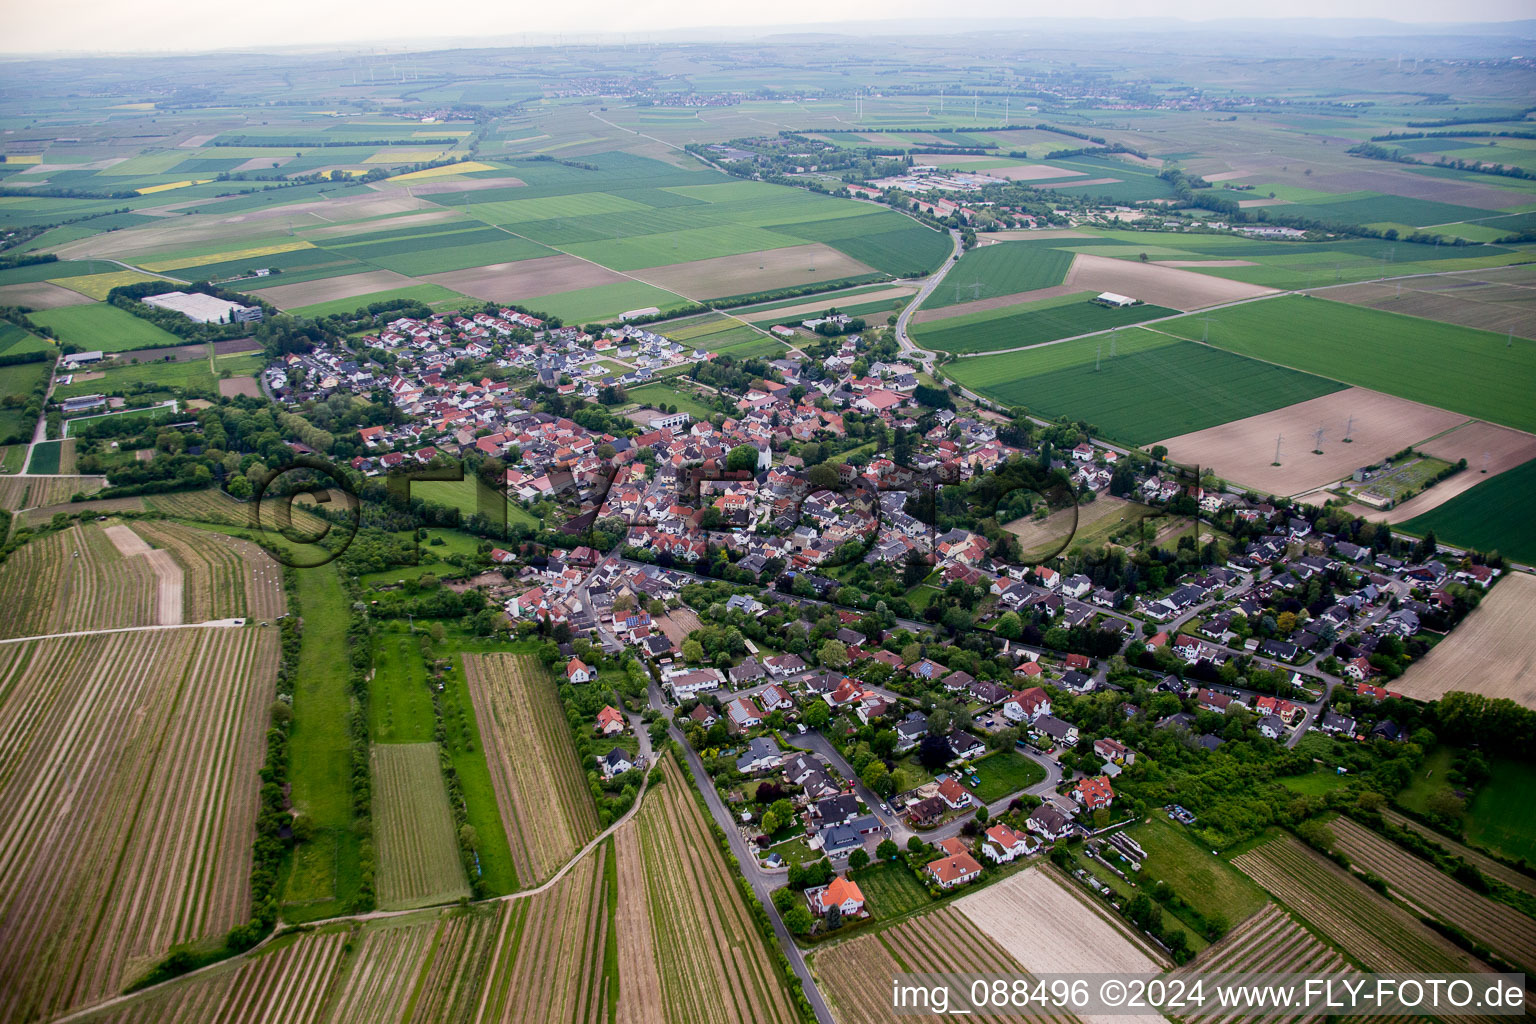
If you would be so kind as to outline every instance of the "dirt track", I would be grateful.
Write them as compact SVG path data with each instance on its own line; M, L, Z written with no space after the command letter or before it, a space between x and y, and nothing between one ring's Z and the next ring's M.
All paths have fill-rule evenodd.
M155 625L180 625L183 621L183 571L169 551L153 548L142 538L125 525L117 524L103 529L103 533L109 538L119 553L125 557L143 556L154 571L157 581L155 605Z

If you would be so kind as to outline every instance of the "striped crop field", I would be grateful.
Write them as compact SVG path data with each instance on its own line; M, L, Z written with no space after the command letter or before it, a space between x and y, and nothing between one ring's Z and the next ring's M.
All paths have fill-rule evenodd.
M813 966L818 981L831 1002L839 1024L881 1024L892 1019L890 977L909 972L958 975L983 972L1027 977L1024 969L1011 955L951 905L913 917L877 932L867 932L816 953ZM912 1020L934 1023L950 1018L937 1014L911 1016ZM977 1019L1013 1020L1013 1016L975 1013ZM1066 1014L1034 1018L1039 1020L1076 1021L1075 1017Z
M101 490L104 484L104 478L97 476L59 476L22 477L0 478L0 508L18 510L69 502L78 493L89 495Z
M520 884L527 888L548 878L599 830L595 805L577 760L569 729L552 680L540 661L529 655L497 654L465 654L462 659L495 792Z
M251 1021L269 1021L287 1024L315 1024L344 1019L325 1015L327 997L345 956L348 933L344 931L312 932L280 941L258 954L219 967L86 1018L93 1024L240 1024ZM396 1005L391 1020L398 1020L401 1007Z
M557 884L534 897L511 903L502 918L487 972L488 984L482 996L483 1020L510 1024L536 1020L599 1024L612 1019L614 1001L625 988L616 973L614 913L616 900L613 843L604 843L574 866Z
M1411 904L1456 927L1516 966L1528 969L1536 968L1536 923L1510 906L1488 899L1395 844L1348 819L1339 818L1330 825L1337 838L1338 847L1355 864L1386 880L1390 889Z
M157 548L166 549L183 569L183 620L189 622L246 616L269 622L287 611L281 567L268 553L249 541L167 522L145 520L134 522L131 529Z
M380 906L390 910L450 902L469 894L439 759L438 744L426 743L375 745L372 751L374 808L379 856L378 885Z
M360 942L354 943L356 951L339 979L332 1005L331 1020L348 1024L393 1024L403 1019L402 1010L409 1002L423 963L434 948L442 924L435 918L388 919L365 930Z
M1288 836L1265 843L1233 859L1233 863L1341 948L1365 969L1380 972L1462 972L1487 970L1486 966L1423 925L1416 917L1371 890L1363 882Z
M670 758L663 762L664 784L648 793L635 822L644 859L654 945L660 982L662 1019L708 1024L790 1024L798 1019L785 985L740 896L681 769Z
M153 567L147 559L123 556L99 526L90 524L52 533L29 542L14 552L0 571L0 636L36 636L80 630L141 626L155 624L157 582Z
M0 878L0 992L0 1022L51 1016L117 993L179 943L218 938L250 917L250 873L268 709L274 693L279 648L275 631L205 627L0 644Z

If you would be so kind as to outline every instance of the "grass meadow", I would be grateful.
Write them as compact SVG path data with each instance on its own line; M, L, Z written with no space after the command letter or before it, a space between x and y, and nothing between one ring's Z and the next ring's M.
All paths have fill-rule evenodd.
M31 318L36 324L52 329L61 341L88 350L115 352L137 349L181 345L184 341L151 323L105 302L89 305L66 307L32 313Z

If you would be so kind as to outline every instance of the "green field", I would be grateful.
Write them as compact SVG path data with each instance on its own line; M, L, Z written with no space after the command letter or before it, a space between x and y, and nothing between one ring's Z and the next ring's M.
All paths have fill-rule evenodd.
M478 477L466 472L465 479L456 481L412 481L411 485L411 497L457 508L465 516L474 515L483 508L493 515L502 496L479 483ZM507 523L521 522L531 527L538 526L535 517L513 501L505 501ZM402 567L399 571L392 569L380 573L391 581L405 577L412 567ZM443 550L429 547L423 550Z
M933 350L963 354L1021 347L1137 324L1144 321L1177 316L1179 311L1149 304L1110 308L1090 301L1097 293L1084 292L926 323L914 328L912 333L923 347Z
M1126 830L1126 834L1140 844L1149 856L1143 864L1144 885L1164 881L1194 909L1208 919L1219 915L1234 925L1259 911L1268 901L1268 895L1249 878L1193 840L1184 829L1159 814L1155 814Z
M972 789L978 799L987 804L1041 782L1046 776L1046 770L1036 762L1012 750L1001 750L973 762L969 775L973 775L980 780Z
M108 394L125 390L129 385L147 383L157 385L167 389L180 388L211 393L216 387L216 381L207 361L199 359L185 362L151 362L110 367L104 371L105 377L83 381L77 380L69 384L56 387L53 394L55 401L81 395L101 393Z
M31 459L27 469L27 473L41 475L50 475L59 473L62 441L55 440L40 442L33 446Z
M686 305L690 301L672 292L638 281L622 281L520 300L522 304L535 311L573 323L582 323L610 320L627 311L654 306L664 311Z
M150 322L103 302L88 305L65 307L31 313L31 318L36 324L52 329L61 341L89 351L117 352L135 349L182 345L184 341Z
M1498 851L1511 858L1522 858L1529 863L1536 864L1536 817L1530 813L1529 798L1536 784L1536 767L1528 762L1503 759L1492 761L1492 776L1479 790L1468 808L1468 837L1476 844Z
M309 816L314 825L314 839L295 848L283 895L283 917L290 921L314 920L344 912L360 886L360 837L352 830L348 673L346 658L337 656L346 649L348 602L333 566L297 571L297 597L304 627L294 691L294 718L289 745L293 808Z
M1116 339L1116 356L1109 358L1109 343L1101 338L1087 338L1010 353L963 359L943 368L945 373L958 383L1007 406L1023 406L1038 415L1086 420L1104 435L1133 444L1144 444L1310 399L1342 389L1336 382L1166 337L1142 328L1124 332Z
M0 270L0 286L54 280L71 277L117 272L122 270L117 264L100 260L67 261L58 260ZM87 229L87 234L93 233Z
M0 320L0 353L9 356L16 356L35 351L53 353L55 350L52 342L8 321ZM49 359L47 365L53 362Z
M375 641L373 652L374 674L369 687L369 726L371 739L378 743L422 743L432 741L435 721L427 674L416 639L406 634L384 634Z
M1017 241L986 246L970 250L949 270L941 284L924 302L922 308L936 308L1061 285L1071 266L1074 254L1047 241Z
M1441 543L1488 552L1496 550L1508 558L1527 564L1536 564L1536 517L1531 516L1531 497L1536 494L1536 460L1532 460L1480 483L1431 510L1398 525L1402 532L1420 536L1432 529Z
M1209 344L1227 350L1525 430L1536 430L1536 402L1531 401L1532 385L1536 380L1536 342L1450 324L1301 296L1285 296L1226 308L1210 314ZM1206 328L1205 315L1160 323L1156 330L1180 337L1199 339Z
M0 366L0 399L5 400L0 406L0 438L14 438L18 443L30 440L36 416L28 416L24 409L24 404L38 384L47 380L52 368L52 362L33 362ZM0 322L0 327L7 326Z
M1305 775L1280 777L1280 783L1294 792L1310 796L1323 796L1334 790L1342 788L1352 780L1350 776L1342 775L1327 767L1319 766Z
M688 413L698 420L707 421L715 412L690 394L662 383L653 383L625 390L630 400L654 407L660 404L675 405L679 411Z

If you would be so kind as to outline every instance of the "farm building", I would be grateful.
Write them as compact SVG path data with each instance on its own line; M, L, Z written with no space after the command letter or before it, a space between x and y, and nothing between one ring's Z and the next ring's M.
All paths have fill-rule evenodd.
M1118 308L1136 305L1140 301L1135 298L1112 292L1103 292L1096 296L1093 301L1098 304L1109 307Z
M190 319L202 323L245 323L262 321L264 314L260 306L249 306L198 292L192 293L172 291L157 295L147 296L140 300L148 305L181 313Z

